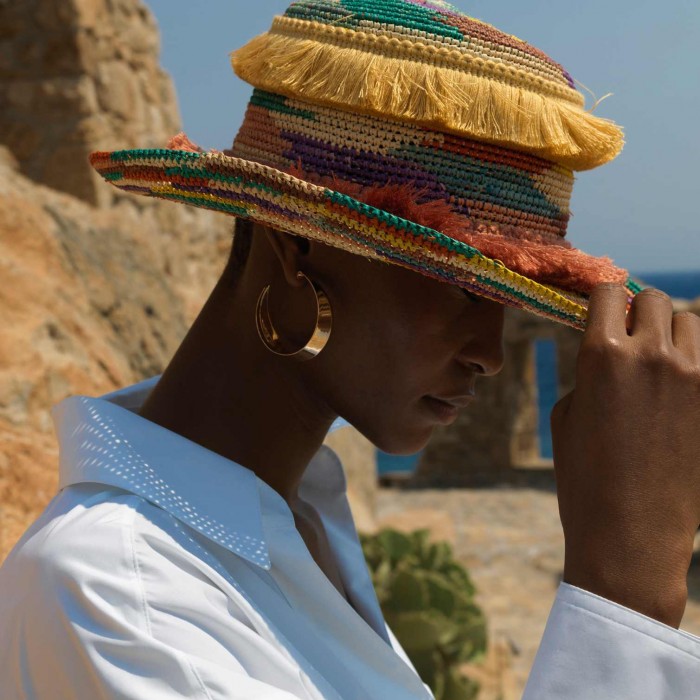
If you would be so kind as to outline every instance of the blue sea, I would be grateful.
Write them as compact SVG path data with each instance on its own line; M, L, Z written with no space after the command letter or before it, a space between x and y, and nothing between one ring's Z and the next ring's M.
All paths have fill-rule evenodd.
M539 398L539 432L542 457L552 458L551 437L549 419L550 412L557 400L557 386L556 349L552 341L537 341L535 348L536 364ZM659 288L675 298L684 299L694 299L700 297L700 271L685 272L635 273L635 277L646 285ZM420 454L404 457L392 456L377 450L377 470L379 475L394 472L410 472L414 470L420 458Z
M692 300L700 297L700 271L693 271L690 272L639 273L634 276L648 286L656 287L664 291L675 298Z

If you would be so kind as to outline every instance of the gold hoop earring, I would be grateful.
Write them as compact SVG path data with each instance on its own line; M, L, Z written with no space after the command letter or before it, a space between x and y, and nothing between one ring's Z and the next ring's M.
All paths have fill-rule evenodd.
M302 272L298 270L297 275L298 279L304 278L313 290L316 301L317 317L314 331L304 347L296 351L289 353L281 351L281 340L271 320L269 310L269 284L261 292L256 305L256 325L259 336L262 342L269 351L278 356L289 357L302 361L315 357L323 350L330 336L332 324L332 312L329 300L322 288L311 280Z

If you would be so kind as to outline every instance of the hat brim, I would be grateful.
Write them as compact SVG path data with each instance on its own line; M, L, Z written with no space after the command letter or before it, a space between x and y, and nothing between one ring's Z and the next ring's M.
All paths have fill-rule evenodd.
M271 167L218 152L198 152L164 149L141 149L91 153L90 163L106 181L125 191L175 201L248 219L361 255L400 265L436 279L456 285L479 295L579 329L586 327L588 295L540 283L504 266L501 262L488 257L475 248L440 232L401 218L329 188L313 184ZM628 278L626 285L631 298L642 289L637 283Z

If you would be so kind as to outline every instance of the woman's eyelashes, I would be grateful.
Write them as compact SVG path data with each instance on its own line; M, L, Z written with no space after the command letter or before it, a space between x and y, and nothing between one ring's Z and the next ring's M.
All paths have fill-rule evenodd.
M479 303L483 300L478 296L471 293L465 289L464 288L460 288L460 289L463 293L471 302L475 303Z

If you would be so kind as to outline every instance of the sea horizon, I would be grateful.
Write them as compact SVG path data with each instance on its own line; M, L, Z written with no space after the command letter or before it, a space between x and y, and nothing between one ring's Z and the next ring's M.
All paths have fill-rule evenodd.
M694 300L700 297L700 269L696 270L670 271L631 273L632 277L642 282L647 286L651 286L660 289L676 299Z

